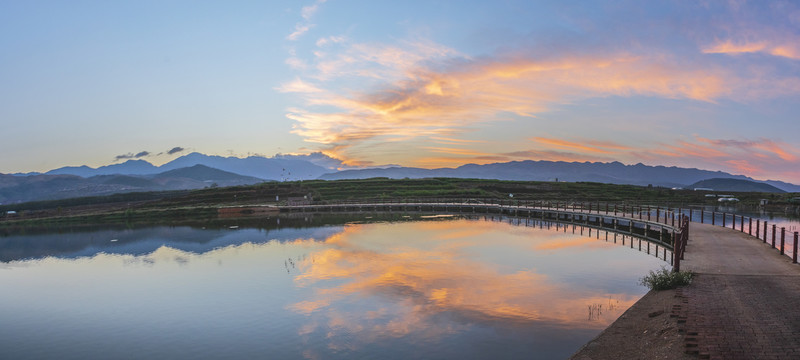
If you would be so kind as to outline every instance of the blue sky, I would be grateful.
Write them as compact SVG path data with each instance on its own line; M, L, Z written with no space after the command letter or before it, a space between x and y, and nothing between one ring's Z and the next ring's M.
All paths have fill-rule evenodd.
M43 171L66 165L101 166L137 156L158 165L190 151L235 156L322 152L355 167L389 164L426 167L525 160L604 161L694 167L800 183L800 121L800 4L776 1L534 1L416 1L394 2L330 0L326 1L210 2L186 1L52 1L3 2L0 7L0 113L2 123L0 173Z

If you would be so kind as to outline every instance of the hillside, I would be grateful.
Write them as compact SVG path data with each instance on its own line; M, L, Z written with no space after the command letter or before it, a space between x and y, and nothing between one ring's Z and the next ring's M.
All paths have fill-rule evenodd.
M197 165L189 167L172 170L153 175L95 175L87 178L75 175L38 175L24 176L0 175L0 204L45 200L52 200L133 192L184 190L200 189L212 186L234 186L261 183L262 179L246 176L211 168L201 165Z
M651 166L642 164L626 165L619 162L604 163L600 162L576 162L532 161L528 160L480 165L468 164L453 168L424 169L418 168L396 167L377 169L348 170L322 175L320 179L330 180L345 179L362 179L376 177L386 177L394 179L410 178L445 177L529 181L560 181L577 182L586 181L616 184L625 184L645 186L684 187L699 181L712 178L728 178L752 181L754 180L742 175L734 175L719 171L712 171L690 168ZM800 186L777 181L764 181L786 192L800 192Z
M785 193L787 192L774 186L768 184L745 180L725 178L713 178L700 181L688 186L687 189L702 188L707 188L716 191L741 192L753 192L776 193Z
M234 182L242 184L249 183L255 183L262 182L262 179L254 177L244 176L230 172L216 169L198 164L193 166L166 171L152 177L157 178L186 178L201 181Z

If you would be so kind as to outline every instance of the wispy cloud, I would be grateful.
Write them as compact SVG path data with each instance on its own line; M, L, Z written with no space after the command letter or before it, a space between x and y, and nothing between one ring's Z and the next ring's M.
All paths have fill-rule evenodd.
M166 154L172 155L177 153L182 152L185 150L183 147L174 147L166 152L168 153Z
M305 24L299 23L295 25L294 31L287 36L287 39L290 40L294 41L299 39L302 35L309 31L314 25L312 24Z
M296 23L294 29L286 38L291 41L296 41L303 35L316 25L311 22L313 16L318 10L320 5L326 2L326 0L318 0L311 5L302 7L301 14L303 21Z
M768 41L751 42L743 41L738 43L729 39L717 42L708 46L703 49L703 53L714 54L722 54L733 55L747 53L762 53L774 56L783 57L795 60L800 60L800 45L798 45L800 38L797 38L785 43L775 43Z
M117 161L131 159L136 159L144 157L147 157L151 155L150 152L146 151L141 151L137 153L136 154L132 153L123 154L115 156L114 162L115 161Z

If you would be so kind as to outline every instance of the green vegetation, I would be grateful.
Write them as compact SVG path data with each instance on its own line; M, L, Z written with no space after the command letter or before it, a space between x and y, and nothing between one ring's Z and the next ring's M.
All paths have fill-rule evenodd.
M649 274L640 279L640 284L646 286L652 290L658 291L672 289L681 286L689 285L691 283L694 273L689 271L672 272L663 267L657 271L650 270Z
M557 203L561 206L574 203L615 204L681 207L689 205L717 205L716 198L704 196L710 192L676 189L583 182L555 182L509 181L452 178L403 179L373 178L368 179L327 181L323 180L283 182L265 182L254 185L210 188L188 191L133 193L6 205L0 206L0 226L13 222L63 222L152 221L165 222L194 217L206 218L215 216L216 209L223 207L258 205L285 205L290 198L311 199L316 203L355 202L435 202L439 201L458 202L474 201L483 202L512 201L517 203L534 202ZM737 193L736 197L741 200L738 206L755 208L761 199L768 199L770 206L779 207L792 206L789 201L798 194ZM3 216L9 211L17 212L14 216Z

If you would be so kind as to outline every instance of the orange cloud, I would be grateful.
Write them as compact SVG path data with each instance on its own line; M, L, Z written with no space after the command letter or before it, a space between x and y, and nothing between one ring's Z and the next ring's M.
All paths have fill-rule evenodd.
M469 143L463 140L455 141L452 135L462 133L470 126L504 119L497 114L513 114L533 119L537 114L551 110L554 104L562 104L586 98L609 96L648 96L705 101L712 101L729 93L728 79L732 77L723 70L710 67L692 68L676 64L667 56L636 56L625 53L546 59L525 56L472 59L460 55L451 49L429 42L402 42L393 46L378 44L352 44L343 52L332 56L326 55L316 63L317 72L309 76L313 81L299 79L280 87L281 91L298 93L306 98L306 107L289 109L287 117L297 122L293 132L308 141L325 146L352 146L382 142L413 139L447 141L448 144ZM369 86L367 91L345 90L339 85L333 87L328 84L340 81L360 79ZM623 148L590 143L595 153L607 154ZM364 84L355 84L356 88L365 88Z
M536 137L533 140L540 143L566 149L572 149L586 152L590 153L609 154L613 153L612 151L601 149L597 147L589 146L582 143L574 142L559 139Z
M745 41L736 43L729 39L724 41L720 41L706 47L702 51L709 54L722 54L733 55L745 53L763 53L779 57L783 57L795 60L800 60L800 45L797 44L800 39L793 39L784 43L776 43L768 41L749 42Z
M491 154L477 151L468 149L458 148L434 147L424 147L424 149L430 150L437 153L441 153L453 155L457 155L476 156L474 157L481 156L488 156L493 154Z

